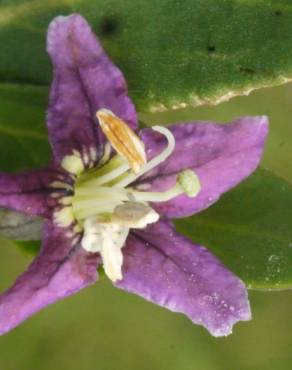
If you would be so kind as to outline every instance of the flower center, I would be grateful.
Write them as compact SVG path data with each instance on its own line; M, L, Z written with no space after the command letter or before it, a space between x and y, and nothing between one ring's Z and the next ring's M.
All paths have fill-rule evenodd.
M164 202L172 199L184 193L191 197L196 196L200 190L200 184L198 178L192 170L186 170L180 173L174 186L163 192L142 191L132 186L142 175L150 171L169 157L175 148L175 140L171 132L163 127L155 126L151 128L167 138L167 146L162 152L147 163L144 144L138 136L121 120L108 110L103 109L96 113L102 130L117 154L110 158L109 151L102 160L99 167L84 171L81 158L74 152L74 156L64 158L62 166L76 175L76 179L72 201L72 209L73 215L79 226L83 230L82 247L89 252L99 252L102 257L105 272L112 281L122 280L122 270L123 256L121 251L131 228L138 229L144 228L149 224L158 221L159 215L149 204L149 202Z

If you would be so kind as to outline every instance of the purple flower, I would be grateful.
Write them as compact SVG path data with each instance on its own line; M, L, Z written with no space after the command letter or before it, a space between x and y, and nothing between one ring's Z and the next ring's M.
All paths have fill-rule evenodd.
M53 63L54 73L47 118L48 129L53 152L52 162L47 168L15 175L0 173L0 206L9 208L31 215L45 217L41 252L25 273L19 277L11 288L0 296L0 333L5 333L40 309L93 283L98 279L97 267L102 263L106 273L117 287L140 295L150 301L186 315L194 322L204 326L215 336L228 335L236 321L250 319L250 309L246 290L242 282L222 265L211 253L176 232L169 219L192 215L210 206L225 192L236 185L256 169L260 159L267 131L267 119L263 117L244 117L226 125L204 122L175 124L167 128L157 127L141 130L138 137L132 130L137 130L137 118L134 106L127 94L127 87L121 72L110 61L85 20L79 14L66 17L57 17L49 26L47 48Z

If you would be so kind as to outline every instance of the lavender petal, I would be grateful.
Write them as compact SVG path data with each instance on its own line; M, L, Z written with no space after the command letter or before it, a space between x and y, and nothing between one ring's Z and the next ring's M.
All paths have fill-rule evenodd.
M90 254L86 252L78 246L72 247L70 238L66 238L64 229L57 228L48 221L44 227L44 236L41 253L33 262L25 273L18 278L12 287L0 296L0 334L3 334L15 327L30 316L46 306L60 299L64 298L77 292L81 289L93 283L97 280L97 272L96 267L99 261L99 257L95 254Z
M101 136L95 116L97 110L104 108L110 109L118 116L125 120L132 128L136 128L137 122L136 114L133 104L128 96L126 83L121 72L110 60L84 18L77 14L64 17L60 16L55 18L51 23L49 27L47 41L47 49L52 59L54 70L54 78L52 83L48 113L48 128L55 158L61 160L66 154L71 154L73 149L77 150L85 155L89 148L99 148L97 155L101 156L101 149L99 145L101 141Z
M159 213L169 218L185 217L196 213L206 208L215 202L222 194L235 186L253 172L258 165L261 158L268 129L267 117L244 117L225 125L208 122L187 123L177 124L168 127L176 139L176 148L169 158L151 171L137 183L138 187L143 183L143 189L158 191L163 191L171 187L175 184L177 176L184 169L193 169L199 177L202 189L196 198L190 198L184 195L179 196L168 202L152 204ZM147 149L148 159L152 158L163 150L166 144L165 139L160 134L149 129L145 129L140 133Z
M250 319L250 309L246 289L242 282L222 265L214 256L203 247L194 244L184 237L176 233L173 227L168 222L159 222L142 231L136 232L131 234L124 249L123 280L115 284L120 288L139 295L150 301L176 312L180 312L186 315L195 323L204 326L213 336L222 336L230 334L233 326L237 321Z
M56 191L50 185L57 181L66 182L71 181L65 173L48 167L46 169L20 173L21 174L16 174L0 173L0 206L24 213L30 216L39 216L49 218L52 212L52 207L56 205L56 198L51 197L51 194Z

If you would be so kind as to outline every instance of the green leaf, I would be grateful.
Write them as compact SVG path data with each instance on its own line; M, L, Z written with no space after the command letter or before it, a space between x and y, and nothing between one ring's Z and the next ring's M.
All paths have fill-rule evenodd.
M291 2L286 0L256 0L252 1L232 0L225 1L211 0L159 0L135 1L97 0L93 1L77 0L29 0L25 1L13 0L1 1L0 10L0 37L1 47L0 80L13 83L17 82L48 85L51 79L51 67L45 51L45 36L48 23L57 15L78 12L86 17L103 43L106 50L125 74L129 84L129 92L140 110L174 108L188 104L195 105L215 103L236 95L247 93L253 89L287 82L292 76L292 22L292 9Z
M237 188L223 196L216 204L204 212L188 219L178 221L179 230L192 238L195 242L203 244L215 253L225 264L245 281L250 288L284 289L292 287L292 195L292 163L291 159L292 147L291 103L292 91L292 85L288 84L284 86L257 91L247 97L239 97L218 106L208 107L190 108L182 111L154 114L143 114L139 116L146 125L174 122L209 120L228 122L239 116L246 115L268 115L270 120L270 130L261 165L270 172L258 171Z
M253 92L250 96L238 97L217 106L209 106L199 107L195 109L191 108L178 111L174 111L152 114L139 114L145 126L158 125L166 125L172 122L201 121L229 122L241 116L250 116L264 115L268 116L270 124L269 131L261 164L262 167L292 184L292 163L291 159L292 147L292 125L291 119L292 113L291 109L292 91L292 83L281 86L275 87L271 89L263 89Z
M1 171L12 172L27 169L32 169L32 167L39 167L46 164L49 159L50 149L47 136L45 122L45 111L47 103L47 88L28 86L7 85L3 84L0 87L0 136L1 140L0 151L0 167Z
M228 120L237 115L271 113L272 124L265 157L263 162L272 172L259 171L240 186L222 197L219 202L204 212L189 219L178 221L179 230L192 238L194 242L203 244L215 253L220 259L252 288L263 288L276 289L292 287L292 226L292 181L290 157L291 149L291 128L289 114L290 101L288 97L292 95L292 86L287 85L271 90L259 91L247 98L241 97L216 107L152 115L140 115L143 121L155 123L201 119ZM32 158L37 160L39 165L46 165L49 155L48 141L35 139L35 135L46 135L44 123L44 114L47 102L47 89L39 87L0 85L0 125L7 130L13 130L14 134L10 136L0 130L0 170L16 171L36 166ZM28 253L37 253L39 242L18 242L12 242ZM22 134L21 139L30 146L33 153L31 158L26 149L18 144L19 129ZM290 183L277 177L275 173L290 181Z
M249 288L260 289L291 288L292 284L292 186L268 172L263 170L258 170L254 175L233 190L225 194L215 205L195 216L175 222L179 231L188 236L196 243L207 246L227 266L245 281Z
M291 118L291 105L292 87L288 85L281 87L259 91L248 97L241 97L215 107L201 107L195 110L190 109L162 114L139 115L144 122L153 124L164 122L206 119L227 121L244 114L268 114L271 118L271 130L262 164L271 172L259 171L244 183L225 196L215 205L201 214L177 223L180 230L190 236L194 241L205 245L211 250L252 288L263 288L276 289L292 287L292 273L290 245L292 238L291 210L292 184L291 138L292 133ZM45 165L49 161L50 151L44 123L48 92L48 87L10 84L0 84L0 171L16 171ZM35 75L30 75L37 78L39 65L35 62L38 57L34 58L30 54L26 55L24 51L30 48L24 48L15 57L16 61L6 64L7 80L14 64L22 57L23 62L22 66L24 75L29 68L35 68ZM31 16L30 11L36 16L36 6L41 8L46 5L33 2L27 13L22 9L21 17ZM25 242L21 244L22 249L36 254L38 243ZM39 17L39 21L42 25L45 18ZM43 66L48 62L44 54ZM43 78L47 75L40 72L39 77ZM13 17L19 17L20 13L15 12ZM1 73L2 57L0 63L0 77Z
M14 243L16 247L18 247L21 251L30 256L34 256L37 255L40 249L41 242L39 241L15 241L14 239L13 243Z

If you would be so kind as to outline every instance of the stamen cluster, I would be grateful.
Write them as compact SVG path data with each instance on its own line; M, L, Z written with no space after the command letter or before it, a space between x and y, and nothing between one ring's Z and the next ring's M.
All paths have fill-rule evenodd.
M63 163L75 171L76 179L72 201L72 208L73 216L83 231L83 236L81 244L84 249L90 252L99 252L102 257L105 271L109 278L114 281L122 279L122 268L123 256L121 250L131 229L138 229L145 228L148 224L158 222L159 214L148 204L152 202L164 202L172 199L184 193L191 197L195 197L200 190L200 184L198 178L193 171L187 170L178 175L176 185L163 192L140 191L132 185L143 175L166 160L172 153L175 147L175 140L171 132L165 127L155 126L151 128L167 138L167 147L147 163L144 144L140 138L121 120L108 110L103 109L97 112L100 125L109 142L115 150L117 154L110 158L109 151L97 167L83 171L78 155L76 163L72 163L72 158L65 158Z

